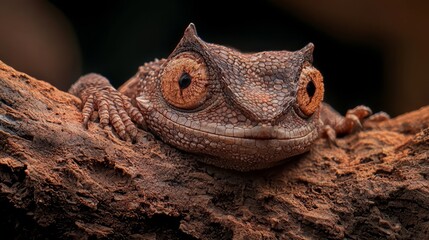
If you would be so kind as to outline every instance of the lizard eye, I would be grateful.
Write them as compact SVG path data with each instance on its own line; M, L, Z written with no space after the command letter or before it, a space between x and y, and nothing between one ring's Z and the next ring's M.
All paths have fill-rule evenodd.
M193 53L186 52L177 55L168 62L163 71L161 78L161 89L164 99L170 104L180 109L191 110L196 108L203 104L207 98L208 92L208 78L207 67L200 55Z
M309 116L313 114L318 108L323 99L324 93L324 89L323 78L320 72L315 68L308 63L305 63L301 72L300 78L298 84L299 84L297 94L297 98L298 106L301 111L305 116Z

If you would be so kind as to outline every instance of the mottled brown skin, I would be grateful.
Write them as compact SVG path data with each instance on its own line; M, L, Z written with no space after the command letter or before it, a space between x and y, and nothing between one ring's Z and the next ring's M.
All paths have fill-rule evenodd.
M105 78L97 74L89 74L82 77L71 87L70 92L81 98L83 105L83 121L86 126L92 114L97 109L101 127L112 125L119 137L125 140L135 139L137 132L136 124L145 129L149 130L164 141L184 151L212 156L201 160L223 168L245 171L271 167L280 163L289 157L308 151L313 141L322 135L334 140L337 134L349 133L360 127L363 119L371 115L371 110L363 105L350 110L344 118L323 102L324 91L322 74L311 65L313 48L312 43L297 51L270 51L247 54L222 46L205 42L198 37L194 25L190 24L180 42L168 58L150 62L139 68L139 72L116 91ZM377 120L387 118L383 113L372 117Z

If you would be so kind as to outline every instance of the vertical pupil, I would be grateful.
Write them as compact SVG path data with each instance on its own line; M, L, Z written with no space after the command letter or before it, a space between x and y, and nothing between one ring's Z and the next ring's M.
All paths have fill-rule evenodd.
M179 85L180 88L183 89L187 88L191 83L192 80L191 79L190 75L187 73L183 73L179 79L178 81Z
M316 89L315 85L314 85L313 81L309 81L306 87L306 89L307 93L310 98L314 96Z

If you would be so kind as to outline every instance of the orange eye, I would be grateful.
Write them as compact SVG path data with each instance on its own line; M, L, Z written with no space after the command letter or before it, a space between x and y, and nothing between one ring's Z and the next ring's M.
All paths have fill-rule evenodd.
M302 113L308 116L312 115L318 108L321 102L323 101L324 91L323 77L319 71L308 63L305 63L301 72L297 94L297 99L298 105Z
M186 52L188 53L182 53L172 58L165 67L161 79L161 88L163 96L167 102L177 108L189 110L194 109L201 105L207 99L208 91L208 77L207 68L201 56L195 53Z

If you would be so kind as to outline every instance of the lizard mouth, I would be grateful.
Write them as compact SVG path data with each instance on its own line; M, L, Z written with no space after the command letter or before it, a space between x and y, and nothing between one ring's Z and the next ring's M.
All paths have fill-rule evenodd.
M258 142L262 142L266 141L270 142L277 141L285 142L293 140L303 140L307 138L313 138L313 136L317 135L317 128L316 124L307 124L300 127L295 126L292 130L281 126L260 125L249 128L246 128L229 124L225 125L221 125L212 123L205 124L193 123L185 119L181 121L180 120L174 121L163 114L158 112L157 115L165 120L166 123L171 124L173 129L180 130L177 132L188 133L192 133L199 136L212 137L217 137L225 140L228 139L249 140Z
M200 131L223 136L228 137L237 138L241 138L259 140L287 140L291 139L302 138L306 136L316 129L309 126L305 126L300 128L297 128L291 131L284 128L280 126L265 126L263 125L259 126L255 126L251 128L244 128L236 127L228 128L228 126L217 126L214 128L209 125L205 126L201 126Z
M304 140L308 138L314 138L318 131L318 127L316 123L308 123L301 126L293 126L293 129L281 126L273 125L259 125L251 127L247 127L235 126L231 124L222 125L214 123L202 124L199 122L193 122L185 118L177 118L174 120L160 112L154 111L153 119L159 119L151 124L157 125L156 123L160 122L159 118L163 119L164 126L158 126L159 129L164 128L175 130L176 133L180 133L182 135L190 134L203 137L216 137L225 139L251 140L259 142L267 141L271 142L276 141L281 141L283 142L293 140ZM174 138L178 136L170 136Z

